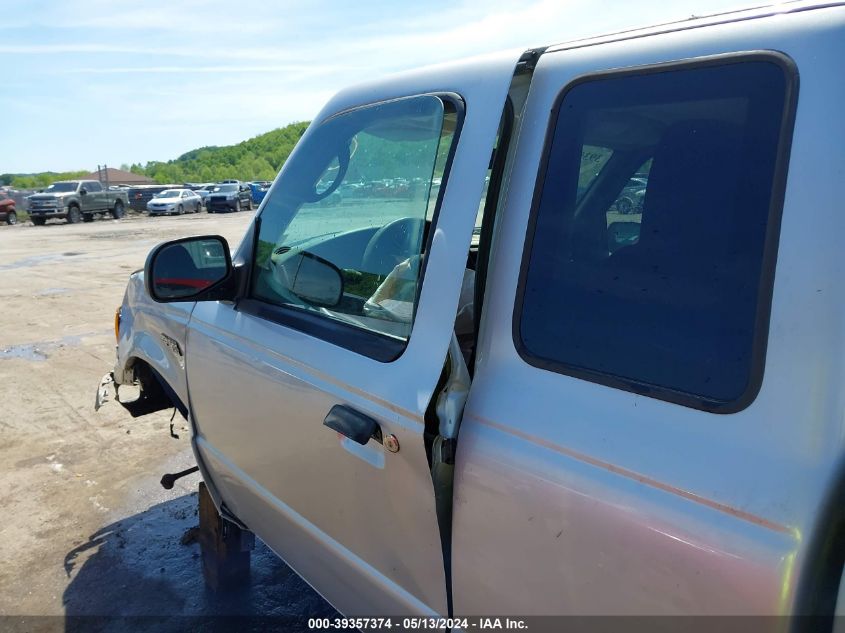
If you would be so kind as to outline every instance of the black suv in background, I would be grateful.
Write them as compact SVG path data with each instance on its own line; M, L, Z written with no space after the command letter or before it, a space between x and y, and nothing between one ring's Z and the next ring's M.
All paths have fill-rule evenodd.
M252 211L251 189L247 186L239 183L224 183L216 186L206 198L205 202L208 213L212 213L234 211L240 211L245 208Z
M179 188L180 185L172 184L170 185L143 185L129 188L127 192L128 194L130 208L139 212L147 212L147 203L156 195L168 189Z

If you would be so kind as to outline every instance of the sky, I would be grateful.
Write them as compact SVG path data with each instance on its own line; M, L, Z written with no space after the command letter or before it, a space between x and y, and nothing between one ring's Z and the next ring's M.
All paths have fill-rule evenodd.
M310 120L334 93L346 86L402 70L505 49L535 47L634 26L642 26L749 5L749 0L627 0L427 0L423 2L319 0L0 0L0 173L79 170L176 158L186 151L207 145L229 145L296 121Z

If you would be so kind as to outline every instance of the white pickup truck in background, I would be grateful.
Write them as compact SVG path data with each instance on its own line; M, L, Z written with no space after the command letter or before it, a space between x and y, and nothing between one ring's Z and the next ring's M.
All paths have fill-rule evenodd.
M140 382L145 391L175 403L191 422L195 455L210 495L225 520L255 533L341 612L348 614L609 614L834 615L845 554L845 453L843 249L842 175L845 171L845 5L798 2L704 18L422 70L342 91L316 117L266 196L244 240L231 256L225 239L206 235L159 245L132 279L119 315L116 384Z

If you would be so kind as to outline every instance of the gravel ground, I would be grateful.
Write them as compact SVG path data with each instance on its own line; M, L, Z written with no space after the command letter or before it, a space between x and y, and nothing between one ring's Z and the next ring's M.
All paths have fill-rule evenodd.
M239 243L252 214L202 215L153 218L137 216L77 225L63 224L0 226L0 304L3 316L0 337L0 495L4 515L0 543L0 615L191 616L249 615L254 616L333 616L331 608L262 544L256 543L250 585L224 596L204 589L197 543L181 544L182 536L197 523L196 504L197 474L178 481L173 490L165 491L157 484L162 474L193 466L186 424L177 415L179 440L168 437L171 410L133 419L115 402L94 413L95 386L114 365L113 313L121 301L129 272L142 267L148 250L160 241L195 234L223 234L234 248Z

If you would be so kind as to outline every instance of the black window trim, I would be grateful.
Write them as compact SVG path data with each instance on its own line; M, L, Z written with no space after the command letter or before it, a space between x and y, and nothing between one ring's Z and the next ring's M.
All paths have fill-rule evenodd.
M471 378L474 374L478 345L478 337L484 312L484 302L490 262L493 252L493 232L497 215L499 215L501 190L505 174L505 168L511 147L515 113L512 99L508 94L503 112L499 133L499 143L491 157L490 172L490 180L482 216L475 273L475 284L473 298L473 315L475 342L468 365Z
M403 355L413 335L414 324L407 340L403 340L324 316L295 306L274 304L251 296L254 257L260 232L261 218L260 213L254 222L254 233L250 252L246 257L247 276L242 296L236 303L236 309L263 319L296 330L383 363L391 363ZM321 121L320 126L337 117L361 109L419 97L434 96L455 106L457 118L454 134L445 165L432 219L432 229L428 233L424 251L429 253L440 215L443 197L448 187L453 161L459 142L466 114L466 104L462 96L453 92L429 92L408 95L362 104L337 112ZM428 257L422 263L415 302L418 303L427 270Z
M756 398L762 386L766 357L774 278L786 184L798 96L799 76L795 62L783 52L772 50L750 51L719 54L627 68L604 70L578 76L564 86L556 98L551 111L533 195L521 262L512 318L512 338L517 352L523 361L534 367L702 411L720 414L737 413L747 408ZM754 322L749 379L744 392L735 400L721 401L645 382L620 377L535 356L523 343L520 330L527 277L540 203L560 109L567 95L579 85L598 80L749 62L771 62L781 69L785 78L785 93L764 242L760 279L757 294L757 310Z

